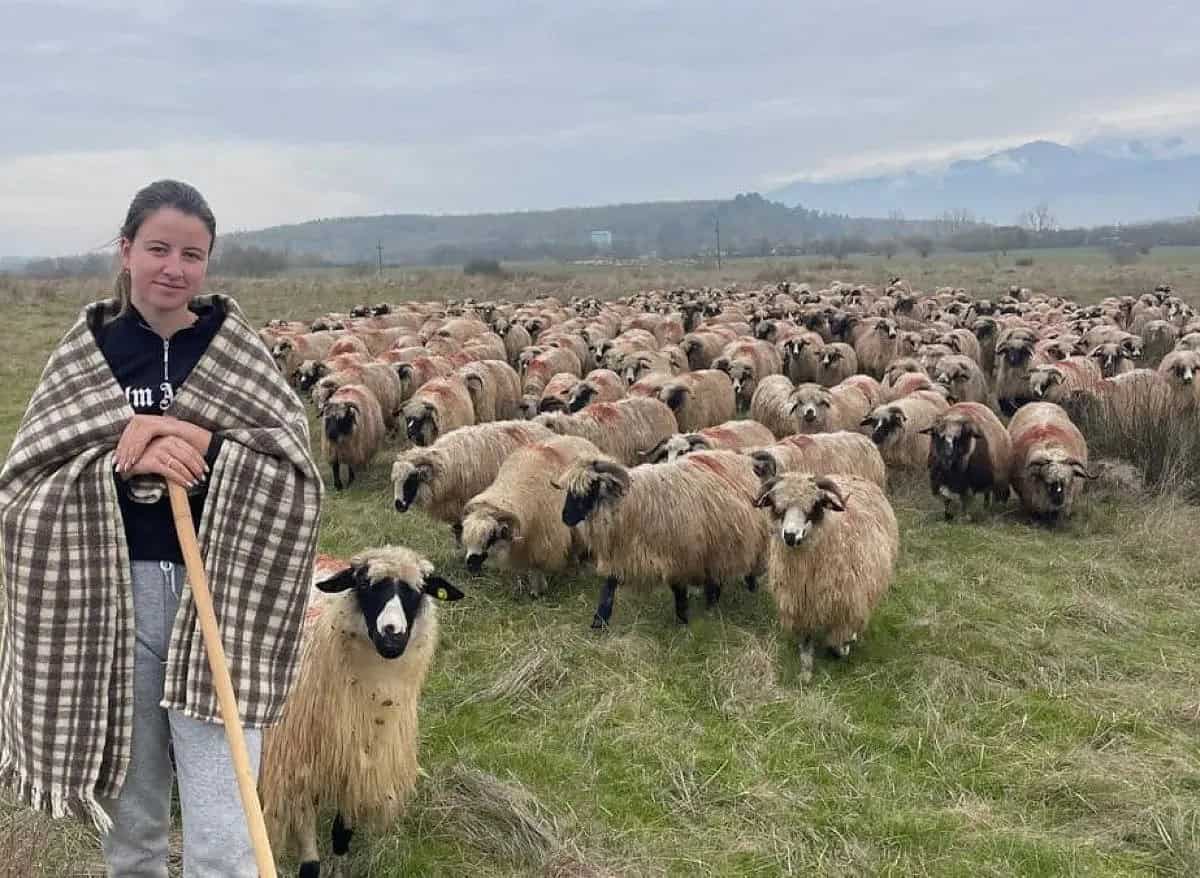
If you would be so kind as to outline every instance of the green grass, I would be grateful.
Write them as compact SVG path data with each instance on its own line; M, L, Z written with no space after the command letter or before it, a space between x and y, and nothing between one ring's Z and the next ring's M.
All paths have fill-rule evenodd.
M417 514L398 515L391 507L385 455L347 491L327 494L320 548L344 556L368 545L399 542L424 551L469 598L444 608L441 646L422 702L423 780L411 809L389 835L355 839L354 875L463 876L732 875L1140 876L1200 874L1200 638L1194 508L1095 489L1064 528L1053 531L1027 523L1013 507L949 525L920 479L900 479L890 492L901 524L902 549L897 578L855 656L841 664L819 659L812 683L801 685L795 651L778 629L768 594L730 588L717 611L698 611L687 630L674 624L669 592L618 593L612 629L599 635L588 628L599 582L592 576L561 577L541 600L521 596L503 574L467 575L446 529ZM298 278L231 285L252 319L308 317L360 301L447 294L517 296L550 281L485 285L434 272L387 283ZM6 450L47 354L93 289L71 287L53 293L13 289L3 307L8 355L0 363L0 450ZM91 832L71 823L53 823L0 802L0 875L103 874ZM1024 285L1069 287L1080 299L1122 281L1121 269L1076 263L1053 267L1039 250ZM581 273L556 288L567 295L608 291L628 282L623 273ZM959 262L940 266L946 284L991 266ZM972 287L992 294L1010 282L1004 271ZM1182 288L1195 265L1168 266ZM743 284L764 265L734 266Z

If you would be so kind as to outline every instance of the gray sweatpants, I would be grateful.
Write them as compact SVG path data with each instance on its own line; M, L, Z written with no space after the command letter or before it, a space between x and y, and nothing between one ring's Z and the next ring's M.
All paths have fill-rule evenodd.
M117 799L102 802L115 824L103 840L104 856L112 878L167 878L168 835L173 772L168 748L173 746L182 814L184 875L188 878L252 878L258 874L223 726L200 721L159 707L163 694L167 648L185 578L184 565L155 561L133 561L132 572L136 640L134 670L134 708L131 760L125 783ZM244 729L253 770L257 775L262 739L261 730Z

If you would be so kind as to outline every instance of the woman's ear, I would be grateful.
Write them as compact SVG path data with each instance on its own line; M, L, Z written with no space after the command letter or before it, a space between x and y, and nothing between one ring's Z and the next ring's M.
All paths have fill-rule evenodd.
M122 236L118 242L119 256L122 270L129 270L130 266L130 254L132 242Z

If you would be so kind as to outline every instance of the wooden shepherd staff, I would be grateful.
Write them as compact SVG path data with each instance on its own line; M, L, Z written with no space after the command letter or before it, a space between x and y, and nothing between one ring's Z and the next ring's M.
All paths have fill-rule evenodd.
M186 491L182 486L168 481L168 490L174 523L185 561L187 579L190 584L236 775L259 872L261 878L278 878L245 741L235 695L219 631Z

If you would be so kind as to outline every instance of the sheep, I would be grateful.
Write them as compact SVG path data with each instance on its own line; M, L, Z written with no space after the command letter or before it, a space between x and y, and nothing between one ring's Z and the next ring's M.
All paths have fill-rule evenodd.
M1026 511L1038 518L1052 523L1070 516L1078 487L1077 478L1090 478L1087 468L1088 452L1086 440L1062 407L1051 403L1040 402L1027 404L1016 413L1008 427L1012 448L1010 482Z
M766 522L751 505L759 484L748 458L734 452L715 451L690 454L673 463L628 469L607 458L578 458L558 480L566 492L561 518L568 527L577 528L598 572L605 580L591 626L602 629L610 623L615 591L620 582L638 585L665 584L673 591L676 620L687 625L689 612L687 585L702 582L709 607L718 602L722 580L745 576L749 588L753 589L767 541Z
M455 372L464 381L471 399L476 423L498 420L510 420L517 416L521 396L520 379L515 371L502 359L486 359L466 364Z
M400 409L402 389L400 381L394 370L385 363L368 362L360 365L348 367L321 377L312 388L312 399L319 413L330 397L338 388L347 384L362 384L372 391L379 403L386 431L390 431L396 426Z
M613 457L625 465L633 466L640 462L641 455L678 430L677 422L670 408L657 399L637 396L627 398L614 403L595 403L572 415L561 413L548 413L537 416L533 421L560 435L576 435L590 440L604 453Z
M574 351L564 348L550 347L543 350L525 363L521 373L522 382L521 393L540 394L553 375L563 372L568 372L577 376L582 375L582 364Z
M870 615L892 583L899 547L899 531L894 513L882 490L873 482L842 474L819 476L809 473L791 473L765 483L754 501L756 506L769 510L774 536L769 540L767 578L783 628L799 640L801 682L811 681L815 648L822 643L834 657L844 658L869 623Z
M878 449L870 439L860 433L846 431L789 436L774 444L759 448L749 453L756 474L763 482L787 472L804 471L820 474L841 473L865 479L885 488L887 483L886 465Z
M1196 351L1200 351L1200 330L1195 330L1181 335L1175 346L1175 350Z
M710 368L712 362L720 356L724 348L732 339L726 334L718 332L709 327L704 327L696 331L688 333L680 342L680 348L684 353L692 370L697 370Z
M402 814L417 784L419 737L418 701L438 640L438 616L435 601L460 601L464 592L440 576L431 562L406 547L386 546L368 550L352 558L349 567L313 585L328 598L311 603L296 679L278 723L265 733L260 789L264 816L274 852L281 853L294 844L298 850L301 876L318 876L317 818L324 806L335 808L331 842L339 875L355 829L364 828L382 832L393 826Z
M414 356L410 361L396 363L394 367L401 382L401 397L403 402L409 400L416 391L435 378L447 377L453 373L454 365L444 357L427 355Z
M773 442L775 437L767 427L754 420L731 420L721 424L709 427L693 433L677 433L665 439L644 455L645 462L652 463L673 462L680 457L697 451L720 450L741 451L758 447Z
M967 401L954 404L923 431L931 437L928 461L932 494L944 500L946 521L953 520L956 501L965 513L974 493L983 493L985 504L993 499L999 503L1006 502L1010 493L1009 480L1012 452L1011 441L1005 426L985 404Z
M875 408L861 421L861 426L870 430L870 438L879 447L884 460L889 465L904 469L922 469L927 465L930 442L929 435L924 432L949 406L944 397L934 391L917 391L912 394Z
M1037 336L1033 331L1022 327L1016 327L1002 332L995 348L996 364L996 393L1001 410L1007 414L1012 414L1022 405L1033 400L1029 385L1030 371L1040 365L1048 364L1047 358L1035 351Z
M501 568L531 573L529 591L537 596L545 590L545 573L564 570L580 555L578 536L561 521L561 510L566 494L551 484L574 460L584 457L597 458L601 453L590 441L577 436L561 436L518 448L505 460L491 485L468 502L463 511L461 540L467 570L477 574L488 559Z
M840 342L836 342L825 346L822 350L817 375L815 380L823 386L832 387L854 374L858 371L857 355L850 345Z
M870 410L870 402L857 386L841 384L833 388L824 388L817 384L807 383L799 386L793 391L790 410L797 420L796 432L806 434L855 429Z
M1057 362L1038 366L1030 371L1029 385L1033 395L1039 400L1060 404L1065 404L1078 394L1096 392L1103 376L1098 361L1087 357L1072 356Z
M617 373L609 369L595 369L590 372L574 388L569 395L566 410L570 413L578 412L593 402L614 402L625 397L626 393L625 385Z
M1145 324L1140 334L1143 342L1143 358L1148 365L1157 366L1166 355L1172 351L1179 336L1179 329L1167 320L1153 320Z
M943 358L938 364L936 377L938 384L945 388L947 398L951 403L970 402L988 404L991 396L987 378L976 361L967 355L951 355Z
M395 511L403 513L414 507L422 509L433 518L450 525L455 534L459 534L463 509L469 500L486 489L496 477L505 459L518 448L555 437L552 432L541 425L522 421L499 421L464 428L444 435L427 448L413 448L398 455L393 464L391 472Z
M749 418L767 427L776 439L799 431L799 426L792 404L792 395L796 389L787 375L773 375L765 378L758 383L749 407Z
M875 322L873 327L868 324L863 332L858 336L853 345L857 356L859 367L862 371L878 379L882 378L887 367L893 360L902 355L898 329L894 320L884 318Z
M493 329L502 337L507 354L506 358L509 364L515 367L518 363L518 358L522 350L531 345L533 341L527 329L519 323L505 321L501 318Z
M475 411L474 404L466 384L459 376L429 380L417 390L404 406L402 410L410 440L420 446L431 446L438 438L452 431L475 423Z
M667 353L660 351L641 350L629 354L622 359L619 372L624 375L626 385L631 386L649 375L658 374L673 376L682 371Z
M1173 401L1182 403L1183 407L1200 405L1200 351L1177 350L1167 354L1162 360L1157 370L1157 374L1162 377L1172 396Z
M749 339L742 339L731 342L724 348L720 357L712 363L712 367L725 372L730 376L739 406L746 407L752 398L757 382L769 375L781 373L782 362L778 352L770 343Z
M928 376L924 366L916 357L903 357L893 360L885 369L880 384L882 391L881 403L889 402L917 388L901 391L897 389L897 384L910 374Z
M1099 363L1104 378L1112 378L1118 375L1133 371L1135 367L1129 349L1120 344L1112 342L1107 342L1096 346L1089 352L1088 356Z
M797 331L796 333L782 340L778 345L782 348L783 372L795 383L804 383L817 381L820 373L822 356L825 344L819 333L808 331Z
M340 335L329 332L310 332L282 337L271 347L271 354L282 374L290 378L301 363L307 360L323 360L327 358L332 347Z
M727 374L718 370L709 369L680 375L663 387L658 396L674 412L680 431L686 433L712 426L732 419L737 412L732 381Z
M881 383L869 376L861 374L855 374L845 379L836 386L849 387L855 387L866 397L871 407L884 402L884 393Z
M340 467L343 463L348 471L347 487L354 482L355 468L368 465L380 448L385 432L383 417L378 401L370 389L360 384L347 384L337 389L327 401L322 411L323 428L321 434L322 453L331 466L335 489L341 491L343 486L340 476Z
M536 397L534 409L536 414L553 411L567 411L571 396L575 389L582 379L570 373L562 372L553 376L543 389L540 397Z

